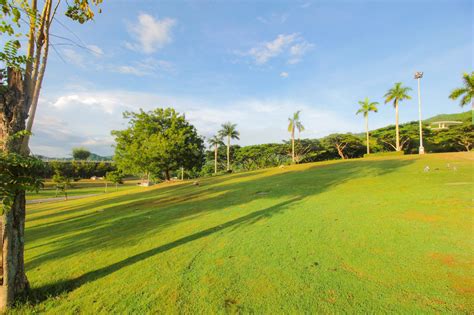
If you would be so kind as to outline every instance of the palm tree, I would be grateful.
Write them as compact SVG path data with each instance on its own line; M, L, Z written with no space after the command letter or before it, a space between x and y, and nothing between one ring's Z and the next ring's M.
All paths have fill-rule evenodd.
M294 139L295 129L297 129L299 134L302 131L304 131L304 127L301 122L299 116L301 111L298 110L298 111L294 113L292 118L288 118L289 121L288 130L291 134L292 146L292 161L295 162L295 143Z
M231 139L235 139L240 140L239 136L240 136L239 132L236 129L237 125L230 122L227 122L223 124L222 123L221 128L222 128L218 133L221 138L227 137L227 169L229 172L230 168L230 143Z
M220 145L224 145L223 140L222 142L222 137L218 136L219 135L215 135L208 139L208 142L210 145L214 150L215 158L214 164L215 172L214 172L216 175L217 171L217 162L218 152L218 148Z
M370 154L369 141L368 119L368 117L369 112L378 112L377 105L380 103L376 102L370 102L367 96L364 101L360 101L358 102L361 106L361 107L356 113L356 115L360 113L363 113L365 120L366 135L367 147L367 154Z
M471 103L471 107L474 107L474 71L470 73L472 74L464 73L463 76L463 83L464 87L454 89L449 96L450 99L455 100L460 97L462 96L460 104L461 106L462 107L470 103Z
M393 105L395 109L396 115L396 152L401 150L400 146L399 131L399 102L400 102L406 99L408 100L412 98L407 93L413 89L407 87L403 87L401 82L398 82L384 95L385 99L385 104L393 101Z

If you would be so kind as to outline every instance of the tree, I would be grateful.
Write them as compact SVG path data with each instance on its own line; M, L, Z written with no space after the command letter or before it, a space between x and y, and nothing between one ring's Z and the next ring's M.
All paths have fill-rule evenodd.
M293 117L288 118L289 121L288 130L291 134L292 150L292 160L294 164L295 162L295 129L297 129L299 133L302 131L304 131L304 127L301 122L299 116L301 111L298 110L298 111L293 114Z
M214 150L214 173L217 174L217 163L218 153L218 149L220 145L224 145L223 140L222 142L222 137L218 136L219 135L215 135L209 139L208 138L208 142L210 145Z
M59 173L60 172L56 172L52 179L53 181L56 185L56 190L55 197L57 197L59 192L61 192L64 194L65 200L68 200L67 190L71 187L72 178Z
M471 107L473 107L474 106L473 101L474 103L474 71L470 73L472 74L464 73L463 76L463 87L454 89L449 96L450 99L455 100L462 96L460 103L460 106L463 107L468 104L471 103Z
M164 173L166 180L170 180L170 172L175 171L182 167L189 169L202 167L204 157L203 153L204 147L203 141L197 133L196 128L187 121L184 115L181 115L172 108L159 108L152 111L124 112L124 118L129 119L129 128L119 131L112 131L112 135L115 136L116 145L114 158L119 169L127 173L141 175L149 181L150 175L157 177Z
M356 113L356 115L360 113L363 113L365 120L366 137L367 147L367 154L370 154L369 134L368 125L368 116L369 112L377 112L378 110L377 108L378 102L370 102L367 96L364 101L358 101L361 106L361 107Z
M105 180L106 182L109 181L116 185L115 186L116 190L118 189L118 184L123 184L123 182L124 176L122 172L117 170L118 171L111 171L106 173Z
M230 143L231 139L235 139L240 140L239 135L240 137L240 135L236 128L238 126L235 124L230 123L232 122L227 122L221 125L221 129L218 133L218 135L222 138L227 137L227 171L230 171Z
M363 155L363 151L364 147L360 138L348 133L349 134L332 134L322 139L322 141L326 146L336 148L337 154L342 159L346 159L350 158L359 157Z
M412 89L408 87L403 87L401 82L398 82L384 95L385 99L385 104L393 101L393 105L395 109L396 115L395 125L396 129L396 152L401 150L400 146L399 123L399 102L400 102L406 99L408 100L412 98L407 94Z
M91 153L90 151L85 148L77 147L79 148L73 148L72 154L74 159L77 160L86 160L90 157Z
M0 0L0 34L5 41L4 49L0 53L0 63L6 67L0 70L0 145L2 154L9 154L20 155L25 158L29 155L28 143L34 120L43 79L47 64L50 41L50 27L59 8L66 8L65 14L73 20L83 23L94 18L92 6L100 4L103 0L74 0L66 2L64 6L60 6L61 0L44 0L42 8L38 7L37 0L24 1ZM29 286L24 267L24 233L25 211L25 190L19 186L9 192L14 194L10 209L3 211L2 220L3 230L2 249L2 265L0 287L0 310L4 310L11 305L18 294L26 290ZM17 30L26 30L27 44L26 55L19 55L21 41L17 38L23 36ZM24 130L28 131L13 139L12 135L17 135ZM24 20L27 25L20 25Z

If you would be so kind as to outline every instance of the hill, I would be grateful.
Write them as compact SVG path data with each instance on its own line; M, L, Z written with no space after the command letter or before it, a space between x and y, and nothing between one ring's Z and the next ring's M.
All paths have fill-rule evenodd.
M441 114L424 120L425 123L430 123L436 121L472 121L473 114L472 110L471 110L464 112L460 113L446 114Z
M64 202L29 205L27 211L26 234L26 268L32 288L32 296L28 302L18 306L13 313L257 313L469 313L474 311L472 296L473 261L472 242L472 156L469 152L379 159L365 159L304 164L203 179L198 186L186 181L164 184ZM422 171L430 165L430 172Z

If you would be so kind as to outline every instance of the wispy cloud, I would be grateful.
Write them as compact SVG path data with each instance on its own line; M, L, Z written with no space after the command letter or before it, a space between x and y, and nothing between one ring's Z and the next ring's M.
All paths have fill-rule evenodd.
M171 31L176 24L176 19L166 18L159 20L148 14L143 13L138 16L138 22L134 24L130 24L128 27L128 33L136 39L135 42L126 42L126 47L130 49L148 54L153 53L172 41Z
M251 56L256 64L261 65L266 64L271 59L284 54L288 58L288 63L293 64L300 62L302 58L308 51L314 47L314 45L308 42L296 32L291 34L279 34L274 40L263 42L250 49L245 53L239 53L243 55Z
M104 54L103 50L99 47L95 45L89 45L85 46L90 50L91 53L97 57L100 57L104 55Z
M84 64L85 60L82 54L79 53L72 49L67 48L62 50L62 55L66 61L70 63L80 67L84 67Z
M280 77L285 78L286 78L290 75L289 74L288 72L281 72L280 75Z
M169 73L175 73L176 71L174 64L168 61L162 60L157 60L153 58L146 58L144 60L132 63L132 65L128 65L112 66L112 71L125 74L129 74L137 76L154 76L164 72Z

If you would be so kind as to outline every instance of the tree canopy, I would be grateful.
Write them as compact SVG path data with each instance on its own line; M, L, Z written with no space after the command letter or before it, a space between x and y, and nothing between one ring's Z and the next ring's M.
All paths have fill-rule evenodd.
M112 135L115 136L116 144L114 159L119 169L126 173L138 175L160 177L163 173L165 178L169 180L171 171L175 171L182 167L188 169L201 168L204 158L204 144L202 139L197 133L196 128L187 121L185 117L171 108L158 108L152 111L124 112L124 118L129 120L129 125L127 129L118 131L112 131Z
M74 159L77 160L86 160L90 157L91 153L90 151L85 148L79 147L77 148L73 148L72 153Z

